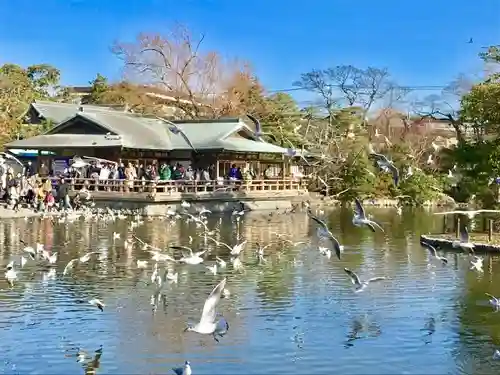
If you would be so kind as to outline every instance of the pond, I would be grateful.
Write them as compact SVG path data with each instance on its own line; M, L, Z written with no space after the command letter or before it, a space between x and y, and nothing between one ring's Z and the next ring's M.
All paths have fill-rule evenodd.
M11 260L18 260L23 251L21 240L35 247L37 242L60 255L54 266L29 259L22 269L17 265L18 279L11 288L5 280L0 280L0 326L2 331L0 373L15 374L65 374L86 373L113 374L165 374L189 360L194 374L495 374L500 372L500 362L492 359L493 352L500 347L500 315L489 306L485 292L500 296L500 264L497 258L485 257L483 274L470 269L470 259L464 254L443 253L449 260L447 266L431 260L427 251L419 245L419 234L440 231L443 218L425 212L408 210L399 216L394 209L367 209L385 229L384 233L353 226L351 209L338 209L325 215L338 239L345 247L341 260L319 254L315 223L302 212L293 214L247 213L237 223L232 216L209 216L207 225L215 239L232 245L243 240L249 241L241 256L243 269L233 270L228 250L201 236L203 228L183 219L146 219L135 226L130 219L110 221L32 219L0 222L0 258L4 266ZM153 262L149 253L133 239L133 235L159 248L177 244L209 251L201 265L159 264L178 274L178 282L165 282L159 297L150 281ZM188 323L199 319L204 302L213 287L227 276L228 297L221 300L217 310L229 323L229 331L217 343L212 337L184 331ZM362 293L356 293L343 267L351 268L363 279L386 275L388 279L371 284ZM99 251L86 263L78 265L64 276L63 271L68 261L89 251ZM214 264L216 255L227 261L229 265L215 276L205 267ZM96 297L106 304L102 312L86 302ZM256 255L257 244L273 244L264 250L264 261ZM305 242L294 246L279 238L277 232L293 242ZM137 260L148 260L146 268L138 268ZM85 357L77 358L78 351L88 353ZM179 256L179 251L170 251L170 255ZM95 350L103 351L96 358Z

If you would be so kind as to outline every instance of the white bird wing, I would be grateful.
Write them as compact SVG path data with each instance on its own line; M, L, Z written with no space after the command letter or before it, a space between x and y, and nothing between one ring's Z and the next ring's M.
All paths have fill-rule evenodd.
M437 252L436 248L428 243L424 242L421 242L421 245L426 248L427 248L430 253L433 257L437 257Z
M383 276L378 276L380 277L374 277L367 280L366 281L367 285L369 283L378 281L387 280L387 277Z
M358 198L355 198L355 206L354 211L355 209L356 215L360 218L366 218L366 216L365 211L363 206Z
M87 156L82 156L82 158L81 160L85 159L94 160L103 163L111 164L115 165L119 164L117 162L106 159L99 158Z
M375 232L377 230L374 228L378 228L380 231L384 232L384 230L377 222L370 220L367 223L368 227L373 231L371 232Z
M459 214L466 215L470 212L466 211L462 211L458 210L457 211L453 211L441 212L434 213L434 215L442 215L455 214Z
M485 295L491 298L496 302L498 302L498 298L497 298L494 296L488 293L485 293Z
M244 241L236 245L231 249L231 253L234 254L240 254L247 242L247 240Z
M207 239L209 239L216 243L218 245L222 245L229 249L231 252L233 249L233 248L227 244L222 242L218 241L215 239L211 237L207 236Z
M476 211L478 213L500 213L500 210L493 210L485 209L481 209Z
M212 291L209 296L205 302L202 313L200 321L200 325L207 324L211 324L215 322L216 316L216 308L221 298L222 293L225 287L227 279L225 277Z
M0 155L2 155L6 158L12 160L16 162L21 166L24 167L24 164L17 158L11 154L9 153L1 152Z

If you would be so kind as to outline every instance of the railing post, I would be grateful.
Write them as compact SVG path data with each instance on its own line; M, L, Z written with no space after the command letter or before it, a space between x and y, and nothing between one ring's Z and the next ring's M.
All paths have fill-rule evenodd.
M488 241L490 242L492 241L493 233L493 221L494 220L490 219L488 221Z

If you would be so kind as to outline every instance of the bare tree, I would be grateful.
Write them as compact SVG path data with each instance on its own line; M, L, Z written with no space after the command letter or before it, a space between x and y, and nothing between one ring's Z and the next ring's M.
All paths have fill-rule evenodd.
M201 47L205 36L193 37L192 33L185 27L177 24L167 35L151 34L139 34L136 40L130 43L116 42L112 50L117 56L124 61L126 73L129 79L138 83L156 86L164 89L176 99L176 105L184 111L188 117L195 118L210 116L214 116L214 109L220 106L221 95L227 91L227 84L237 71L241 71L240 64L234 61L227 62L222 59L219 54L213 51L204 52Z
M376 102L387 97L388 95L392 95L391 102L397 101L406 95L406 91L395 84L391 79L390 74L387 69L381 69L370 67L362 69L349 65L345 65L321 70L313 70L310 72L302 74L300 79L294 85L319 95L322 101L324 109L331 115L340 106L361 107L363 110L363 119Z

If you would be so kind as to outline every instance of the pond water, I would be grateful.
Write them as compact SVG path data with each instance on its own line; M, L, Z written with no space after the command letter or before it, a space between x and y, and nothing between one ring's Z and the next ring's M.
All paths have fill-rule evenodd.
M287 214L249 213L237 223L229 216L210 216L208 225L218 240L233 244L240 238L249 241L241 257L244 269L235 272L230 265L218 275L211 275L204 266L213 264L216 254L229 261L228 250L200 237L201 229L185 220L147 220L136 227L130 227L131 220L54 222L49 219L34 219L0 222L0 248L2 265L19 258L23 248L21 240L35 246L38 241L61 256L53 267L31 261L18 270L18 280L11 289L5 280L0 280L0 325L2 336L0 343L0 374L73 374L78 373L121 374L165 374L189 360L195 374L499 374L500 362L492 359L493 351L500 347L500 316L488 304L485 292L500 296L500 265L498 259L485 257L484 273L472 272L467 255L447 253L448 265L430 261L428 253L419 246L419 234L440 231L443 218L423 212L405 211L401 217L392 209L367 209L384 227L385 233L373 233L366 229L353 227L351 210L335 210L327 215L333 232L345 246L342 261L319 254L315 226L305 213ZM170 243L210 249L206 262L200 265L169 265L179 276L178 283L166 283L159 303L153 286L147 284L151 274L150 254L137 244L126 246L125 239L132 239L132 234L162 249ZM218 310L229 321L229 331L217 344L212 337L183 331L187 323L199 318L204 301L212 289L225 275L231 295L221 301ZM355 293L343 267L353 269L363 278L385 275L389 280L374 283L361 293ZM64 277L62 273L68 261L92 249L102 252ZM77 302L99 297L106 305L103 312L88 304ZM265 261L258 261L255 242L273 245L265 250ZM307 241L294 247L279 240L275 232L286 235L293 241ZM90 358L80 363L76 356L79 349L87 352ZM136 260L149 260L147 269L138 269ZM102 347L102 356L93 361L94 351ZM119 239L113 239L113 231L121 234Z

